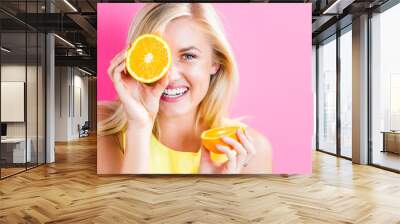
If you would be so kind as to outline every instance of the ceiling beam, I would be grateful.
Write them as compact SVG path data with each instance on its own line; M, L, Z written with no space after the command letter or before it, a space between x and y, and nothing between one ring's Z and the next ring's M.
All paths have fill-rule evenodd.
M97 35L97 31L82 15L78 14L67 14L67 16L83 29L89 36L92 39L96 39Z
M91 56L55 56L55 65L58 66L74 66L87 67L94 71L96 71L96 67L97 63L96 62L96 58Z
M344 10L345 9L355 1L356 0L336 0L326 8L323 12L323 14L342 14Z

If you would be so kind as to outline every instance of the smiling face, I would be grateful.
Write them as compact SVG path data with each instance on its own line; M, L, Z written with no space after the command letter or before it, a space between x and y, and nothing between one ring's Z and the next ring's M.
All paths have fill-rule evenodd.
M213 51L211 43L201 26L192 19L188 17L181 17L170 22L166 27L164 34L164 38L169 45L172 53L172 64L168 73L169 83L167 87L164 91L160 101L160 107L159 112L164 116L168 117L181 115L196 111L197 107L206 95L209 87L211 75L217 73L219 65L213 62Z

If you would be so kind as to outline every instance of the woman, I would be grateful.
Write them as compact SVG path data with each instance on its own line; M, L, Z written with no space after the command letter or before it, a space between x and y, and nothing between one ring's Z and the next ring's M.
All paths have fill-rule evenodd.
M228 106L239 81L233 54L224 33L217 14L210 4L191 3L161 4L146 5L133 21L128 36L127 46L139 36L146 33L156 33L164 38L172 50L172 65L166 77L151 85L142 84L135 80L125 72L126 49L124 49L112 59L108 71L119 97L118 102L100 104L98 113L99 125L98 150L99 149L98 164L103 163L99 173L129 173L133 174L148 173L205 173L209 174L242 173L271 173L271 148L266 138L253 129L247 127L245 133L239 131L237 134L239 141L224 136L223 141L234 149L220 145L216 146L226 154L221 155L213 154L202 148L200 135L204 131L211 128L232 125L241 123L227 118Z

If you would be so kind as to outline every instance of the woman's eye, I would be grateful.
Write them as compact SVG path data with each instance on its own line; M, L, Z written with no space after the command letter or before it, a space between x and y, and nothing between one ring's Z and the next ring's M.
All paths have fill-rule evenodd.
M189 61L195 59L196 56L191 54L184 54L183 56L182 54L182 59L186 61Z

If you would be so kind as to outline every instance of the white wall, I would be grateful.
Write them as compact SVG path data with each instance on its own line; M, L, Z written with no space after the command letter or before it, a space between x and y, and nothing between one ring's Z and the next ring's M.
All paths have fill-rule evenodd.
M79 138L78 128L78 124L83 125L88 119L88 78L81 72L78 69L70 67L56 67L56 75L55 108L55 124L56 126L55 141L70 141ZM81 105L81 114L79 109Z
M7 65L7 64L1 66L1 81L12 81L25 82L25 76L26 72L25 69L26 69L25 65L11 64ZM10 122L12 123L7 123L7 133L8 137L25 137L25 126L24 122ZM7 108L1 108L1 110L7 110ZM32 68L28 67L28 71Z
M25 104L24 106L25 98L25 82L9 82L1 81L1 122L24 122L25 118L24 117L24 112Z
M55 141L68 141L68 137L69 127L68 123L69 111L68 112L69 106L69 96L68 96L70 80L69 71L69 67L56 67L55 70Z
M12 64L1 65L1 81L11 81L26 82L25 77L27 68L28 75L32 74L36 74L36 67L28 65L26 69L25 65ZM36 81L29 76L28 77L28 83L31 88L27 88L27 106L30 108L27 108L28 132L28 138L30 133L35 133L36 138L36 123L37 117L36 113L32 113L33 111L36 112L37 103L36 94ZM25 137L25 122L7 122L7 137ZM7 108L0 108L3 110L7 110Z

